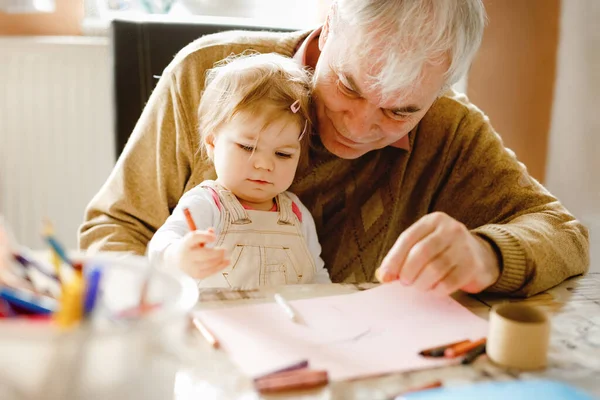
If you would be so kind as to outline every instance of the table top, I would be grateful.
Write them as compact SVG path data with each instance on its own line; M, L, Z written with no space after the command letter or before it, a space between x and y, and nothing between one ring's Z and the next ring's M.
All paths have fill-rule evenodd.
M469 295L462 293L454 295L455 299L476 314L487 319L491 306L505 302L520 302L540 308L550 313L552 326L548 368L539 372L522 372L495 366L485 355L469 366L457 365L425 370L392 374L353 381L334 382L321 389L275 395L261 396L253 390L250 379L240 374L224 352L212 348L198 335L190 334L187 339L185 356L175 382L175 399L182 400L205 398L232 399L351 399L389 399L408 390L439 380L446 386L454 386L472 382L540 378L554 379L569 383L582 389L593 395L600 396L600 345L600 273L590 273L584 276L573 278L546 292L527 299L514 299L489 294ZM376 284L329 284L325 285L293 285L277 288L242 291L216 290L201 290L197 310L268 302L273 301L273 294L277 291L290 300L347 294L371 288Z

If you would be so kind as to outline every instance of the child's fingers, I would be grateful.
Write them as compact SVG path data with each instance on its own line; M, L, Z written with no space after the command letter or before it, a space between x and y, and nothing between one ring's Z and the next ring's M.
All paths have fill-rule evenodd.
M219 271L229 266L230 264L230 260L228 258L224 258L220 264L216 267Z
M204 261L194 264L189 270L188 274L192 277L196 279L202 279L217 273L225 268L229 265L229 259L216 259L208 262Z
M185 246L189 248L192 247L200 247L208 243L215 241L216 239L214 232L204 231L194 231L186 234L184 238Z
M221 262L225 257L225 250L223 249L201 248L203 249L197 249L193 251L192 258L193 262L198 263L212 263Z
M229 264L229 260L225 259L218 263L216 263L210 266L210 267L203 270L202 273L205 277L212 275L221 271L226 268Z

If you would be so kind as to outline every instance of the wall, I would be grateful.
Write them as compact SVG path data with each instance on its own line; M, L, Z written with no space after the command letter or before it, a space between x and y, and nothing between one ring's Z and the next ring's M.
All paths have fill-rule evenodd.
M596 0L564 0L562 4L557 79L554 96L555 100L551 128L547 177L547 187L591 230L591 244L592 270L600 271L600 158L598 154L600 147L600 42L600 2Z
M468 95L471 101L486 112L495 128L502 136L506 146L515 151L519 159L526 164L531 175L540 181L544 181L547 159L548 135L550 128L554 85L556 72L556 61L560 7L560 0L484 0L489 20L485 32L481 48L469 72L468 81Z
M8 14L0 12L0 36L29 35L79 35L81 31L81 24L84 14L84 7L83 0L56 0L56 11L52 13L22 14Z
M83 219L84 209L106 179L114 164L114 140L111 104L110 64L108 39L84 37L2 37L0 43L2 58L0 65L0 157L0 215L4 215L19 242L34 249L45 247L40 236L42 220L48 217L54 224L57 236L67 248L76 248L76 233Z

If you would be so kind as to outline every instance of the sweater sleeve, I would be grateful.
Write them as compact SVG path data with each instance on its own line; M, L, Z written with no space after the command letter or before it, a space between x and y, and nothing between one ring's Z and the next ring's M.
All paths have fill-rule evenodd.
M185 117L174 74L168 72L161 77L146 106L122 154L108 179L86 209L85 221L80 228L79 243L81 249L109 251L126 251L143 255L147 244L154 232L168 216L182 194L190 174L193 158L193 146L190 139L191 129Z
M314 283L331 283L331 279L327 270L321 257L321 246L319 242L314 219L309 211L295 194L287 192L294 202L299 206L302 216L302 229L304 237L307 243L307 246L312 256L313 256L316 267L316 272L314 280Z
M197 185L196 187L185 193L182 197L172 213L154 235L148 245L147 254L151 263L162 263L163 259L163 254L167 247L184 236L190 231L183 210L187 207L198 230L206 230L209 228L215 228L215 234L219 235L218 226L220 219L220 213L209 191ZM206 247L212 247L213 243L209 243Z
M586 272L589 265L589 242L587 229L568 212L563 205L540 184L528 174L524 165L518 162L513 152L505 148L499 136L492 128L487 118L477 110L471 112L459 123L446 155L446 159L432 211L441 211L464 223L475 234L490 242L495 249L501 265L501 274L497 282L486 290L492 292L500 292L517 296L529 296L550 288L570 277Z

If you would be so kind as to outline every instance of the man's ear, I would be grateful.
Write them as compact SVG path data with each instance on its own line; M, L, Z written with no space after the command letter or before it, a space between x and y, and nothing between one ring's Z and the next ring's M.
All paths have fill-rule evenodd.
M215 145L214 147L215 138L213 134L209 134L205 136L204 136L203 140L207 155L211 161L213 160L214 150Z
M323 49L329 34L331 27L331 21L336 11L336 9L337 5L335 1L332 4L330 9L327 15L326 20L322 28L322 30L319 37L319 50L322 51Z

